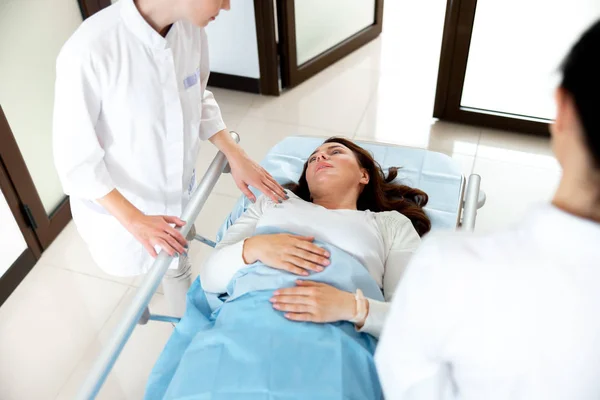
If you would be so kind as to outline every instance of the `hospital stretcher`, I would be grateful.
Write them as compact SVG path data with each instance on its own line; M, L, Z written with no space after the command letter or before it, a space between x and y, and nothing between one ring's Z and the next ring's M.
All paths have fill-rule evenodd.
M475 226L477 210L485 205L485 193L480 190L481 177L472 173L467 182L456 162L446 155L426 150L375 143L356 141L360 145L370 151L385 171L392 166L400 167L396 181L425 191L429 196L429 202L425 209L432 222L432 230L457 229L472 231ZM174 317L151 314L147 306L158 287L172 259L167 253L161 252L146 276L132 301L102 352L93 365L77 396L78 399L94 399L97 395L126 343L137 324L145 324L150 320L176 323L180 320ZM308 137L288 137L272 148L261 164L268 171L282 184L292 181L297 181L307 157L322 143L325 138ZM220 151L214 158L207 171L195 190L181 217L185 221L195 221L221 174L229 172L226 158ZM249 204L247 198L241 197L217 234L217 242L226 230L245 210ZM195 239L212 247L216 245L215 241L196 235ZM191 223L181 228L181 233L186 237L191 229ZM239 141L238 133L232 132L234 139Z

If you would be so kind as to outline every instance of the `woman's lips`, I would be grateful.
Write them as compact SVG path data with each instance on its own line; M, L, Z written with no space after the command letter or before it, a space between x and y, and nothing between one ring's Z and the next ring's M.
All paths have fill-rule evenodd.
M319 163L316 168L315 173L319 172L321 170L328 168L332 168L333 166L331 164L322 162L324 163Z

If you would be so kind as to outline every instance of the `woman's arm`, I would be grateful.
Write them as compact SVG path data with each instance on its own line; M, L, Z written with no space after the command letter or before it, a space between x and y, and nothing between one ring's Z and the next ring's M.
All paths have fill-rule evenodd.
M224 293L232 277L241 269L247 266L243 258L244 241L253 235L257 224L264 211L264 207L266 200L265 196L260 196L255 203L250 206L243 215L238 218L233 225L230 226L222 239L217 245L215 250L201 268L200 273L200 277L202 286L205 291L216 293Z
M420 244L421 240L409 219L401 215L394 212L388 213L382 213L377 216L378 223L384 234L384 239L386 247L390 249L384 266L383 287L385 302L368 299L369 304L367 317L362 327L358 331L369 333L375 337L379 337L390 309L390 304L399 282L403 275L407 265Z
M226 234L204 266L201 272L201 280L204 290L217 293L225 293L230 281L239 270L258 261L272 268L288 271L297 275L308 276L307 270L318 272L322 271L325 266L329 265L329 253L313 243L314 237L306 237L284 233L260 235L254 235L255 229L260 218L268 205L273 203L267 198L262 195L228 230Z
M367 315L365 321L353 321L360 332L366 332L378 338L390 308L390 302L406 267L411 257L419 245L421 240L409 219L397 213L382 213L377 216L377 221L383 235L385 248L389 249L384 267L383 286L385 302L367 299ZM299 280L296 287L280 289L275 292L271 300L275 309L284 312L284 316L290 320L323 323L354 320L357 313L357 306L354 293L342 291L328 284Z

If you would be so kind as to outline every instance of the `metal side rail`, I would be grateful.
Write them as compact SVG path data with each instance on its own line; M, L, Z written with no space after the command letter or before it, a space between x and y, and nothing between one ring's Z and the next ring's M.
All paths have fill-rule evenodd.
M463 214L462 218L461 229L467 231L473 231L476 223L477 211L485 205L486 200L486 196L484 192L480 190L481 181L481 177L476 174L470 175L466 190L463 206Z
M153 295L156 291L172 259L166 252L160 252L151 269L145 276L141 285L112 335L94 363L81 388L76 398L82 400L95 399L122 350L148 305ZM225 155L219 152L215 157L184 210L181 219L188 222L180 231L186 237L222 172L228 167ZM239 137L235 132L231 132L232 137L239 143Z

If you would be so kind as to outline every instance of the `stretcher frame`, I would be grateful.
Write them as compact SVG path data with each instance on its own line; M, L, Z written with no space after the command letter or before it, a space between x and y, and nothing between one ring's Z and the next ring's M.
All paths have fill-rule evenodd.
M165 252L160 252L149 271L145 276L134 297L117 326L88 373L75 399L82 400L95 399L136 326L151 321L175 323L179 322L180 318L150 313L148 306L152 298L159 286L173 258ZM226 157L222 152L218 152L197 187L182 214L181 219L190 222L178 230L186 237L222 173L230 173ZM463 176L461 186L461 200L457 228L467 231L474 231L478 209L484 206L486 200L485 193L480 190L481 176L472 173L467 181ZM216 243L197 234L194 239L214 248ZM231 136L237 143L240 139L239 135L232 131Z

